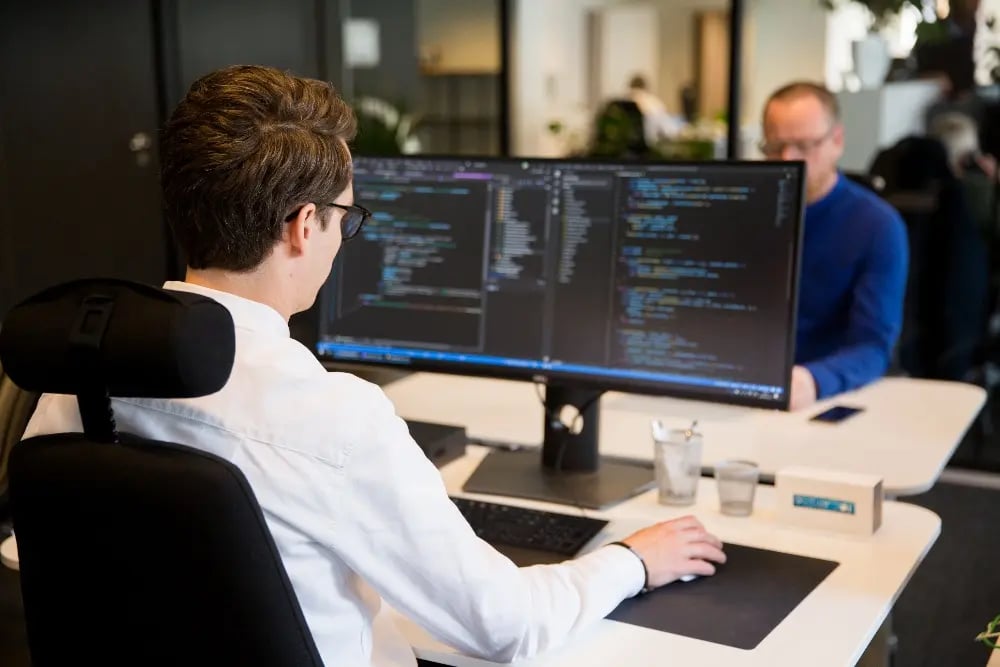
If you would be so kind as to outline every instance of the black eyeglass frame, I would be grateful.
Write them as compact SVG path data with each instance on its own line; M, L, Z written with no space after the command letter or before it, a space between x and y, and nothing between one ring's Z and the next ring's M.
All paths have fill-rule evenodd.
M365 224L374 215L371 211L364 207L357 204L345 205L334 202L330 202L325 206L341 208L345 213L341 219L341 228L342 240L346 241L351 239L358 235ZM285 222L289 222L297 216L302 207L299 207L285 218Z

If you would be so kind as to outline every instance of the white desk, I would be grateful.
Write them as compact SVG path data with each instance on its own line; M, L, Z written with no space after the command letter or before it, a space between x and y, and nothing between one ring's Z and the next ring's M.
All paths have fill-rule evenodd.
M601 620L570 640L567 646L518 665L574 666L639 664L765 666L786 665L818 667L842 667L855 665L940 531L940 519L930 511L914 505L894 502L885 503L882 528L872 537L862 538L806 531L781 527L773 518L774 495L772 487L759 487L753 517L746 518L725 517L718 512L715 486L711 479L702 479L695 508L679 509L658 505L653 491L632 499L600 515L613 520L608 529L594 540L600 544L623 536L648 523L694 512L710 530L726 541L840 562L840 566L825 580L751 652L609 620ZM462 655L435 640L398 614L396 619L420 657L453 665L491 665ZM470 448L470 454L444 467L442 473L449 491L456 494L485 451L481 448ZM503 502L566 511L564 507L506 498Z
M931 488L985 401L985 392L977 386L960 383L886 377L862 389L825 400L810 409L793 413L666 398L609 392L601 398L600 452L639 459L652 459L650 418L659 417L669 426L687 426L696 418L705 437L703 459L706 466L731 457L755 460L767 474L792 464L880 475L887 494L895 496L921 493ZM527 444L541 443L543 419L541 406L532 383L418 373L384 387L402 417L465 426L471 438ZM839 424L812 423L808 419L833 403L863 406L866 411Z

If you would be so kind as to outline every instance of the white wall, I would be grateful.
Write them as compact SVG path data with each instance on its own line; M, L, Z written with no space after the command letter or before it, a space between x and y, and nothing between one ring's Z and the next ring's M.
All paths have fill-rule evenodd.
M563 142L550 134L546 128L551 121L558 120L567 126L569 132L581 135L589 130L591 115L588 102L588 75L587 14L593 8L615 5L621 0L516 0L512 3L513 19L513 38L511 94L512 150L516 155L549 156L563 154Z
M660 7L660 74L656 92L664 102L668 110L673 113L681 113L680 94L683 87L694 82L695 70L695 16L698 11L709 10L729 10L729 0L661 0L657 3ZM724 57L728 60L728 51Z
M660 97L669 111L676 114L681 112L680 94L683 87L693 83L695 75L696 16L699 11L718 10L728 11L731 0L620 0L627 4L641 4L656 8L659 17L658 78L651 82L651 90ZM728 61L728 50L722 57Z
M741 105L742 127L745 141L743 153L744 157L753 157L755 153L747 148L755 144L760 135L760 121L763 104L771 93L782 85L796 79L804 79L823 82L826 75L826 29L827 13L815 0L748 0L745 12Z
M659 35L660 15L658 7L647 3L631 3L618 6L591 10L589 46L591 50L593 69L589 74L597 79L592 89L591 103L596 108L606 100L621 96L633 76L641 75L654 86L659 82L659 59L661 41Z
M422 63L437 71L496 72L500 69L499 17L496 0L416 0L418 49ZM383 35L383 39L392 39L391 35Z

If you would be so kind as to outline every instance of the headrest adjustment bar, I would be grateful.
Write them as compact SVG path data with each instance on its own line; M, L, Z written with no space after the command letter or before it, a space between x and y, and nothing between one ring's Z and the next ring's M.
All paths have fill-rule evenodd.
M69 336L71 358L81 377L85 379L85 388L78 393L77 399L84 431L89 438L107 443L118 443L119 439L110 398L101 363L101 347L115 304L115 297L105 294L91 294L83 299L75 322Z

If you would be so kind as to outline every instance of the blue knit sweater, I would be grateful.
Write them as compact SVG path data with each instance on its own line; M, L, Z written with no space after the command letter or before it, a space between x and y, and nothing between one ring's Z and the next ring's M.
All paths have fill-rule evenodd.
M908 265L908 243L906 230L898 213L876 195L841 175L832 191L806 208L797 327L796 363L806 366L815 379L818 397L822 398L861 386L884 374L900 332Z

